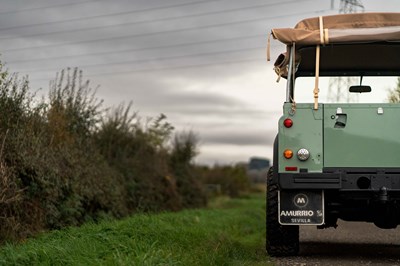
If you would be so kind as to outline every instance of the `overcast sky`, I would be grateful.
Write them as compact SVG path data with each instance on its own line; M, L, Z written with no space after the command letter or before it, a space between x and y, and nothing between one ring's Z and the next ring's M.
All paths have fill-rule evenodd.
M331 1L291 0L80 0L0 0L0 45L1 60L5 62L10 72L17 72L23 75L29 75L33 89L42 88L42 93L46 93L49 81L55 77L56 72L68 67L78 67L83 70L84 77L90 80L93 87L100 85L97 96L105 100L105 106L117 105L122 102L133 101L134 107L142 117L155 116L163 112L177 130L193 130L200 138L200 154L197 159L197 163L234 163L240 161L247 161L250 156L272 157L272 143L277 131L277 124L284 99L284 82L276 83L271 63L266 63L265 52L266 40L271 28L280 27L292 27L303 18L338 13L340 0ZM389 1L361 0L367 11L400 11L400 2L395 0ZM272 45L272 60L286 48L275 41Z

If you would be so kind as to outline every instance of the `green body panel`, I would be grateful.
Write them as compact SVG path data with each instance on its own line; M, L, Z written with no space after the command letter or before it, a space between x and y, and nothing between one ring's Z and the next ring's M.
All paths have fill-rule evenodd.
M293 106L289 103L284 103L284 114L279 121L279 130L278 137L279 141L278 156L279 172L282 173L287 172L284 167L298 167L297 173L302 168L306 168L310 172L322 172L323 164L323 109L313 110L313 104L297 104L295 114L293 115L288 114ZM297 151L302 148L307 148L310 153L310 158L306 161L300 161L297 157ZM290 159L283 158L283 151L286 149L291 149L295 155ZM283 125L283 121L287 118L292 119L294 125L290 128L287 128Z
M383 104L324 104L324 167L400 167L400 104ZM339 115L337 115L338 108L342 113L341 117L345 120L345 126L335 127Z
M285 167L297 167L297 173L302 167L311 172L322 172L323 167L395 167L400 168L400 104L391 104L387 103L375 104L320 104L318 110L313 110L313 104L297 104L294 116L289 114L292 107L291 103L284 103L284 114L279 121L279 135L278 160L280 173L285 173ZM310 153L310 158L304 162L297 159L296 153L301 148L307 148ZM286 149L291 149L295 155L290 159L285 159L282 152ZM294 125L290 128L284 127L283 122L286 118L292 119Z

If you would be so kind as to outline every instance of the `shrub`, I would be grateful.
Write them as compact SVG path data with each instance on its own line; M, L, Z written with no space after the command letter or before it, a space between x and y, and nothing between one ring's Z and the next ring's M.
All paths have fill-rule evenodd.
M177 133L174 137L172 144L172 149L170 157L170 166L177 180L177 185L179 193L182 197L182 201L183 207L199 207L203 206L208 202L200 181L194 170L193 159L198 154L197 147L198 141L197 136L191 131L187 132Z
M196 168L196 171L201 178L203 184L219 185L222 193L231 197L238 197L245 192L249 191L250 185L249 180L247 175L245 166L238 164L231 166L228 165L224 166L220 166L216 165L212 167L205 166Z
M206 200L200 184L193 171L192 159L197 153L197 144L193 134L177 134L171 143L173 128L163 115L142 122L137 113L131 111L132 104L122 105L107 111L101 109L102 102L95 97L95 91L90 86L89 81L83 81L82 72L76 69L62 71L51 84L48 99L34 104L34 95L29 93L29 81L25 78L20 78L16 75L9 75L0 68L0 145L0 240L24 238L39 231L73 225L79 225L86 221L95 221L108 217L122 217L138 211L180 210L185 207L195 207L204 206Z
M97 125L101 118L101 102L95 96L94 90L90 86L89 81L82 82L82 72L76 69L72 71L62 72L51 85L49 95L49 104L47 116L51 147L55 154L58 173L54 177L60 189L51 201L55 203L55 211L47 221L54 221L50 226L57 227L73 224L80 224L87 220L94 220L105 215L120 217L128 214L125 204L126 191L122 176L119 172L109 166L97 148L92 136L97 131ZM47 199L52 198L50 195Z
M96 136L97 144L109 164L123 174L128 192L127 203L130 210L143 210L147 211L168 210L178 210L185 206L195 207L199 205L188 205L184 202L181 194L180 185L177 180L173 166L172 167L168 164L170 156L168 150L167 143L174 128L166 121L166 116L162 114L158 117L154 119L149 119L144 125L139 119L137 113L130 112L132 104L131 103L127 106L121 105L115 109L111 109L101 122L101 128Z

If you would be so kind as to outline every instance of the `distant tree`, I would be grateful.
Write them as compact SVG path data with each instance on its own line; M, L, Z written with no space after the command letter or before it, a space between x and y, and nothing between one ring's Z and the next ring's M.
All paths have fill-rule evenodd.
M390 90L388 96L388 101L391 103L399 103L400 101L400 77L398 77L397 81L396 86L395 88Z
M193 160L198 154L198 136L194 132L190 131L188 132L182 132L175 134L174 138L172 142L171 160L171 164L173 168L190 166Z

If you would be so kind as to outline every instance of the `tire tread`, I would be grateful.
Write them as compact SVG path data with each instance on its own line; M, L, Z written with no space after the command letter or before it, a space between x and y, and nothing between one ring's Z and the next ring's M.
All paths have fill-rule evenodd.
M267 232L266 241L266 250L270 256L293 256L298 254L299 250L299 225L280 225L278 218L278 184L274 181L273 174L273 167L270 167L267 177L267 190L266 203L267 209L266 216L266 234Z

